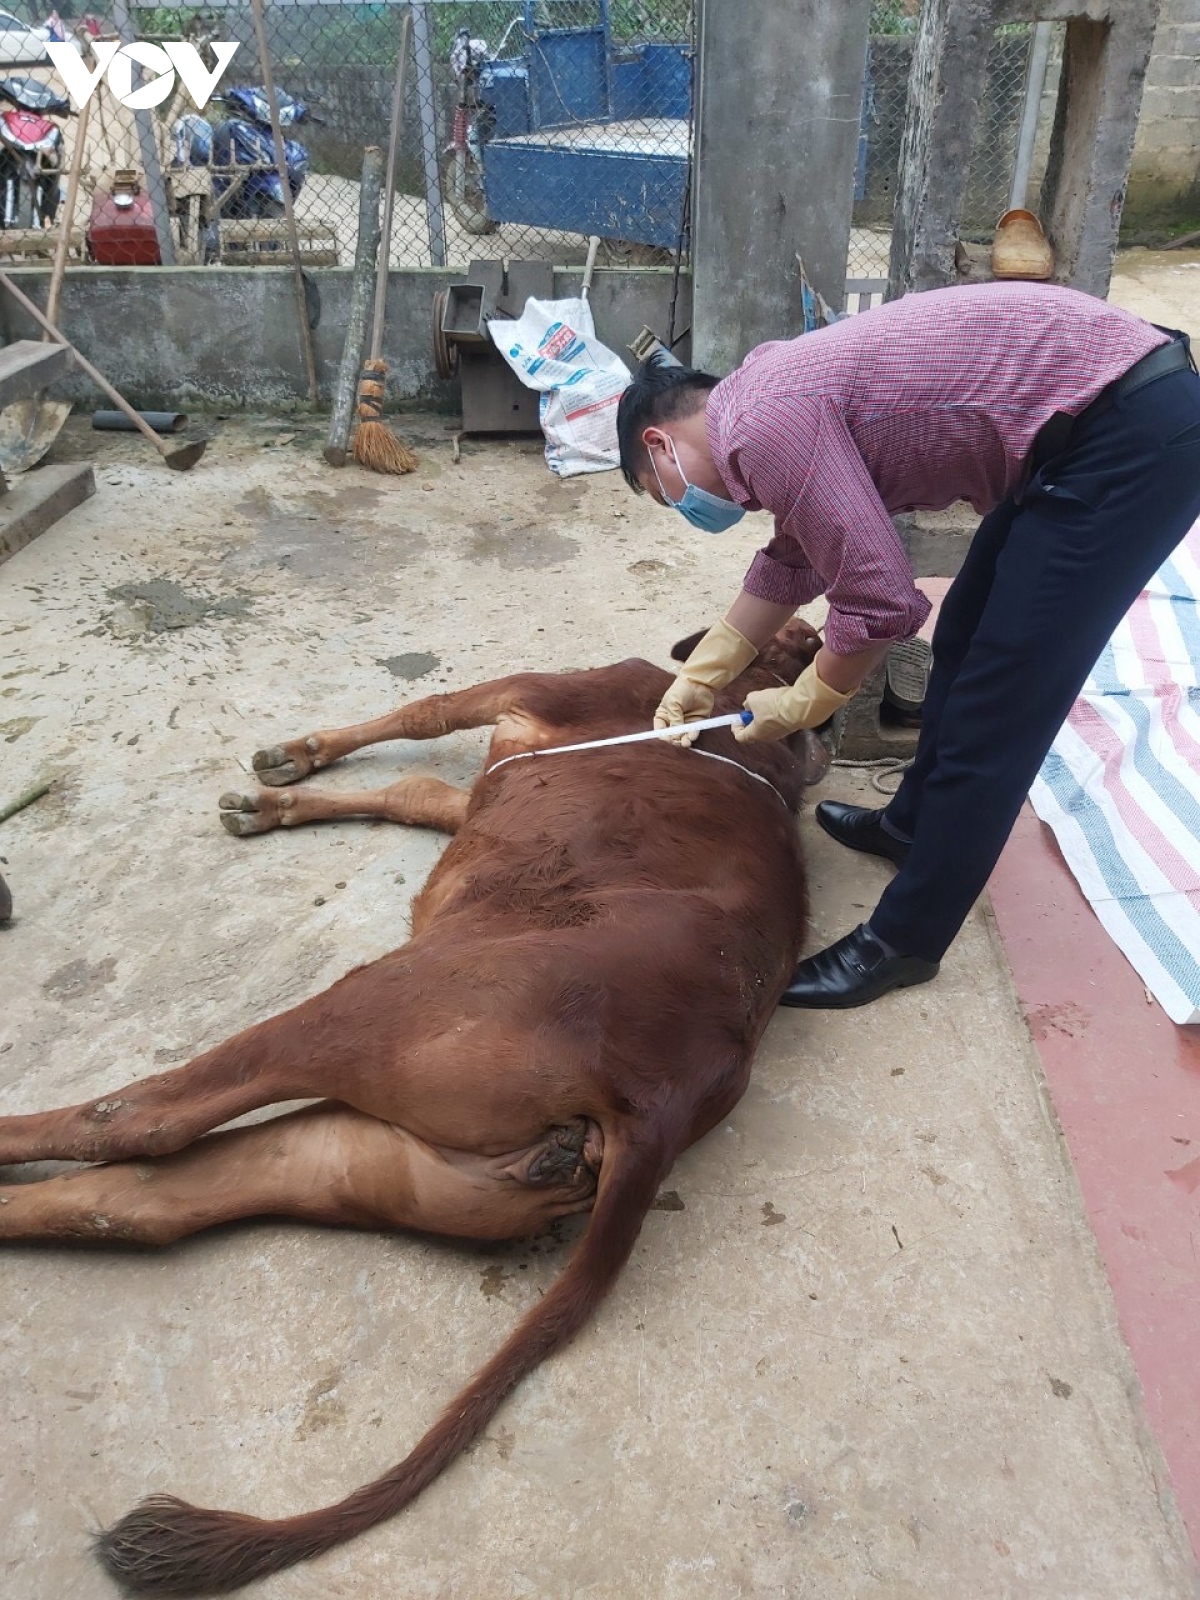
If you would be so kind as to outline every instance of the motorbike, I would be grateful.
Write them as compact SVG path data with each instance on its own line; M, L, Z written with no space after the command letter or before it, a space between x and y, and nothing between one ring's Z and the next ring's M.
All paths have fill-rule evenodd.
M236 114L213 129L212 164L218 167L248 166L253 168L222 211L226 216L247 218L283 216L284 212L283 176L277 171L268 99L261 87L236 87L226 90L221 102ZM293 199L298 195L308 174L309 151L296 140L284 139L286 177ZM307 105L282 92L276 92L281 128L286 129L311 119ZM223 178L215 185L218 196L237 183L237 178Z
M205 260L218 258L217 220L275 219L284 216L284 179L294 199L300 193L308 173L309 153L305 146L293 139L284 140L285 175L277 170L268 99L260 87L239 86L227 89L217 102L232 114L214 123L195 113L182 116L173 124L174 152L172 168L212 167L213 208L206 221ZM277 90L280 124L284 130L314 119L305 103ZM248 169L243 176L235 170L240 167Z
M457 86L451 140L443 154L441 172L443 196L466 233L478 236L496 232L497 224L488 214L483 178L483 147L495 129L495 110L481 95L481 75L506 43L513 24L509 26L495 55L484 39L472 37L469 28L460 28L454 36L449 61Z
M10 108L0 112L0 226L6 229L51 227L57 214L61 197L60 180L64 165L63 127L51 118L72 115L70 101L45 84L24 76L0 79L0 100Z

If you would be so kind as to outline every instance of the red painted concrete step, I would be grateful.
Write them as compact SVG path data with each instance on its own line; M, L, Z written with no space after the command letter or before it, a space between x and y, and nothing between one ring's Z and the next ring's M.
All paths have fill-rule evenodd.
M1123 1331L1141 1379L1148 1416L1168 1465L1172 1488L1200 1559L1200 1028L1172 1025L1094 917L1048 832L1026 806L990 884L992 902L1017 989L1080 1182L1082 1193L1113 1290Z

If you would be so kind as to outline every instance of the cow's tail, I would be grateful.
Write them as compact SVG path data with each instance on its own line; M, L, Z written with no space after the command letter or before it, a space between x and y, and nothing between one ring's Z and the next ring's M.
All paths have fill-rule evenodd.
M335 1505L289 1518L269 1521L236 1512L202 1509L168 1495L151 1496L96 1539L96 1553L104 1568L130 1592L160 1595L225 1593L341 1544L400 1511L443 1471L486 1425L516 1383L580 1330L616 1279L634 1245L666 1164L666 1139L643 1127L613 1130L606 1140L597 1197L587 1232L558 1280L401 1463Z

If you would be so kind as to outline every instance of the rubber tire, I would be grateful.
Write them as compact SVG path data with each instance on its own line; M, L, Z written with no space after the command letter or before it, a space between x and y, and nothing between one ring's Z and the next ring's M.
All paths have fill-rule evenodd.
M473 199L470 193L463 201L457 201L453 196L456 162L455 153L451 151L444 155L440 170L442 194L445 205L449 208L464 231L473 236L483 236L497 233L499 224L486 213L486 203L480 190L476 191L477 198ZM468 184L470 184L471 169L468 165Z
M38 187L40 203L37 208L40 222L43 227L52 227L61 205L62 195L57 176L51 173Z
M446 338L441 327L449 290L443 289L436 292L433 298L433 348L435 367L439 376L445 380L450 380L456 376L459 364L459 355L458 346Z

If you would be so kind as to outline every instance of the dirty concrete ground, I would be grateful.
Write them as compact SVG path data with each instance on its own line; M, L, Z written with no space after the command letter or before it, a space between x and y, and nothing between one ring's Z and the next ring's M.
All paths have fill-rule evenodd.
M1193 1563L1169 1500L1086 1222L986 910L975 912L936 983L849 1015L779 1012L736 1113L676 1166L615 1293L575 1344L521 1385L476 1446L404 1515L319 1562L276 1576L253 1592L283 1600L494 1595L538 1600L1026 1597L1053 1600L1163 1600L1195 1594ZM226 425L195 472L175 478L135 441L70 432L66 446L96 452L98 495L0 569L0 800L54 775L54 791L0 829L18 915L0 935L0 1106L13 1112L81 1099L187 1057L402 942L408 904L443 845L434 834L360 822L234 841L217 826L217 795L247 783L250 752L266 741L375 715L397 699L526 667L556 669L643 654L664 662L672 640L712 619L733 593L762 526L712 541L630 494L615 474L559 483L545 471L536 443L468 443L457 467L441 419L411 419L422 469L400 481L324 468L316 426ZM87 1535L151 1490L281 1516L336 1499L398 1459L562 1267L567 1238L479 1248L408 1237L321 1231L267 1220L225 1230L154 1255L21 1248L3 1259L0 1592L14 1600L100 1600L112 1590L86 1556ZM817 947L853 924L878 896L888 868L839 850L806 819ZM418 764L460 782L475 773L485 736L467 732L426 747L369 751L315 781L354 788ZM863 775L837 771L825 792L869 797Z

